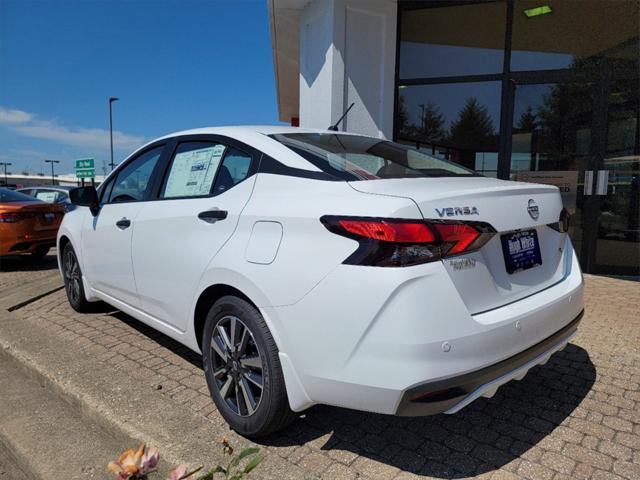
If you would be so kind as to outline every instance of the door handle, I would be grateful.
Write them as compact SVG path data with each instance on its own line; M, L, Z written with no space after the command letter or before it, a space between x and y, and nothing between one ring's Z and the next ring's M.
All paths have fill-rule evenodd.
M609 170L600 170L597 172L596 195L602 196L606 196L608 192L608 188Z
M116 222L116 226L120 229L123 230L130 227L131 223L131 221L125 217L123 217L123 218Z
M209 210L198 213L198 218L208 223L214 223L220 220L223 220L227 218L228 212L225 210L219 210Z
M584 178L584 195L592 195L593 193L593 171L589 170L585 171Z

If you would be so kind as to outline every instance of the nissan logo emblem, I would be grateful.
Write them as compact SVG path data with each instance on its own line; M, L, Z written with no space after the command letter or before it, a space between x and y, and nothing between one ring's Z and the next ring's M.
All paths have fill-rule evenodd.
M537 204L533 199L529 199L528 204L527 210L532 219L537 220L539 217L539 209Z

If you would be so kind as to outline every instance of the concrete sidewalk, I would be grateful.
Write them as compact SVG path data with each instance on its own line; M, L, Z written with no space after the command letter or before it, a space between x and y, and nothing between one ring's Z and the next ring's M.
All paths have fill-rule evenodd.
M0 363L0 383L2 390L0 398L0 466L4 462L7 467L0 467L0 471L7 470L7 478L20 478L20 472L27 478L64 478L70 480L88 480L105 478L104 465L118 457L124 445L132 441L125 436L112 434L102 429L98 423L67 402L52 389L46 388L31 375L27 374L19 363L4 358Z

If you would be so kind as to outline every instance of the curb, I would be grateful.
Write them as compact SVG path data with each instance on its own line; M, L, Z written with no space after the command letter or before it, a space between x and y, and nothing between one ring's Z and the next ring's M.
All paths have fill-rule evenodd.
M41 477L33 470L30 460L17 449L13 447L12 440L0 432L0 448L3 448L9 457L11 462L18 466L20 474L23 474L18 478L38 479Z
M28 377L37 382L52 392L79 412L82 418L98 424L102 429L122 443L124 449L129 446L141 441L139 437L132 435L130 431L122 428L114 422L109 420L102 415L100 409L93 406L79 395L75 394L70 388L66 388L59 383L27 358L19 351L15 349L12 345L5 343L3 338L0 338L0 361L7 361L16 367ZM4 315L0 314L0 321L5 321Z
M223 460L221 448L207 419L186 408L181 408L171 399L149 387L148 391L137 379L122 374L122 372L90 358L87 353L52 348L51 338L11 312L0 310L0 361L10 361L29 377L40 383L78 411L81 417L96 424L122 443L122 449L136 446L141 442L157 447L164 462L173 465L187 463L193 466L204 464L208 466ZM230 431L228 436L239 449L250 443Z

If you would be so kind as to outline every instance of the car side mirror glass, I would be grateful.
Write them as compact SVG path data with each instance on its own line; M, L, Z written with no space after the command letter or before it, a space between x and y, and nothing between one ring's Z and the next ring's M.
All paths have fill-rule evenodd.
M94 186L87 186L85 187L80 187L70 190L69 195L71 202L75 205L89 207L91 211L92 215L96 216L100 209L98 195Z

